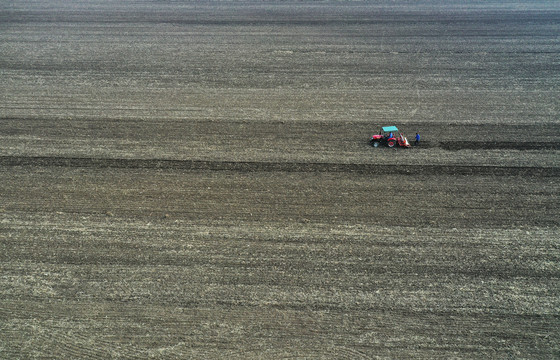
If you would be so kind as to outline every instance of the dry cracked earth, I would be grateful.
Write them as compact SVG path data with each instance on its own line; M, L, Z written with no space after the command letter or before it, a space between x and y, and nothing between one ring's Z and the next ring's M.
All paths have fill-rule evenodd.
M399 358L560 358L560 37L560 5L549 1L472 2L448 1L299 1L295 2L91 1L34 0L0 3L0 359L127 358L272 359L291 358L344 359ZM372 148L367 138L384 125L396 125L412 139L419 131L421 143L409 149Z

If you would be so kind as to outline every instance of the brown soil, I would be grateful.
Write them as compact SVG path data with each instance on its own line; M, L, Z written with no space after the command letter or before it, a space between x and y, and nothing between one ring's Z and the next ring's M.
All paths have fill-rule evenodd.
M508 3L490 1L474 6L436 0L424 3L240 2L72 2L53 1L0 5L0 309L0 358L225 358L229 359L328 358L557 358L560 354L560 196L559 51L557 32L560 10L554 2ZM418 130L422 143L409 149L372 148L366 140L384 125L396 125L412 139Z

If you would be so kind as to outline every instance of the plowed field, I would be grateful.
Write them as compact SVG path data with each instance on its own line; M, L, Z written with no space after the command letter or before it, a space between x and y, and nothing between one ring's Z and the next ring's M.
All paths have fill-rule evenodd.
M201 358L243 359L318 358L560 358L560 40L560 7L554 2L493 1L469 4L457 1L279 2L72 1L44 0L0 5L0 358ZM369 147L368 137L386 125L396 125L412 140L418 131L422 141L408 150Z

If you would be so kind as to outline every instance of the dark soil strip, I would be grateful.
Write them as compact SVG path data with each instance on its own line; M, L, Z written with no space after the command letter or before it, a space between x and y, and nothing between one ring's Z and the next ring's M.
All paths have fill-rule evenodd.
M452 175L478 175L555 177L560 176L560 168L556 167L469 166L463 165L380 165L370 164L318 163L276 162L239 162L217 161L179 160L151 159L127 159L93 158L43 157L32 157L2 156L0 160L0 166L21 166L87 168L162 169L199 170L250 172L330 172L376 174L429 175L443 174Z
M518 150L522 151L529 150L560 150L560 142L510 142L488 141L446 141L442 142L434 141L423 141L418 145L414 145L412 141L412 148L439 148L450 151L465 150L474 150L478 149L489 150ZM381 148L385 148L387 146L381 146ZM395 148L399 149L401 148L397 147Z
M510 150L560 150L560 142L513 142L515 141L507 142L501 142L491 141L485 142L463 141L450 141L448 142L440 142L439 145L442 149L449 150L475 149Z

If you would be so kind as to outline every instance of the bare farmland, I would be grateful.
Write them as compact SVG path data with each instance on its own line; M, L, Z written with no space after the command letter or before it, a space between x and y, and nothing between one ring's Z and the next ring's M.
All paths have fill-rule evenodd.
M398 2L150 2L66 2L52 0L2 4L0 10L0 358L7 358L428 358L552 358L560 356L560 213L559 40L560 8L552 2L489 2L467 6L457 2L402 3ZM371 148L366 139L382 125L397 125L411 138L419 130L422 144L411 149Z

